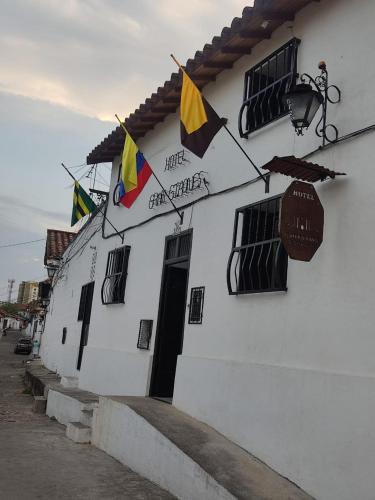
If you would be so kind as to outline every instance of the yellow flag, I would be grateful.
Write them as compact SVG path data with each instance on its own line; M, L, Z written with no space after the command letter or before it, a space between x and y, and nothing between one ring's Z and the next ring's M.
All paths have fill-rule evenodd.
M183 123L188 134L195 132L197 130L208 121L208 120L201 93L193 82L185 72L183 72L183 81L181 95L180 118L182 123Z
M136 160L138 151L139 151L137 146L129 134L128 132L126 135L122 158L122 165L121 176L126 192L128 192L136 188L138 183L137 176L137 169Z

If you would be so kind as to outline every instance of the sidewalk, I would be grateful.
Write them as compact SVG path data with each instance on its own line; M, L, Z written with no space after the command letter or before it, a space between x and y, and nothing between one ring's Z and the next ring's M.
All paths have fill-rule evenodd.
M74 499L124 499L139 500L148 499L157 500L175 498L157 486L129 469L91 445L77 445L65 437L65 427L43 415L34 414L31 410L33 400L31 395L23 393L24 389L22 378L24 371L24 363L29 357L13 354L14 343L20 334L11 331L6 337L0 338L0 491L0 497L9 500L40 499L45 500Z

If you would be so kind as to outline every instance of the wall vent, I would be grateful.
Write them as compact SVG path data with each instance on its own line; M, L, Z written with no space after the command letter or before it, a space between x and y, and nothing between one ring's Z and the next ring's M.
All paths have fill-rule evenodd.
M139 334L138 338L137 347L139 349L148 350L151 338L152 332L153 320L142 319L140 322Z

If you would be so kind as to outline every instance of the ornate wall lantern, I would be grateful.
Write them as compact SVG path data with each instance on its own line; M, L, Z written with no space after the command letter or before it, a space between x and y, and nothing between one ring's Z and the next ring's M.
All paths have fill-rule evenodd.
M41 299L41 303L43 308L47 308L50 302L50 298L48 297Z
M49 278L53 278L55 273L58 268L58 266L54 266L50 265L48 266L46 266L47 272Z
M338 129L333 124L327 124L327 108L328 102L335 104L341 101L341 92L337 86L328 84L328 74L325 62L321 61L318 66L321 71L320 75L314 78L306 73L302 74L300 78L301 83L295 86L287 93L282 97L288 107L291 119L296 131L297 135L303 135L303 131L308 128L321 105L322 107L322 115L315 129L316 135L322 138L323 147L327 142L332 143L338 139ZM335 99L328 94L330 90L336 93ZM327 133L328 130L332 131Z

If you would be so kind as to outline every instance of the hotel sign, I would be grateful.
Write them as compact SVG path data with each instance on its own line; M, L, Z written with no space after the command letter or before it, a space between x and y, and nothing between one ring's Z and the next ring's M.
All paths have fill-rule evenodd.
M192 177L184 179L170 186L167 191L170 201L180 197L188 195L196 190L201 189L205 187L207 188L208 182L206 176L207 172L203 171L195 173ZM149 203L149 208L152 209L161 205L168 202L168 198L165 192L161 190L161 192L154 193L150 196Z
M313 185L311 184L299 181L293 181L285 192L281 200L280 219L280 236L283 244L290 258L303 261L310 261L323 241L324 211L323 207Z

